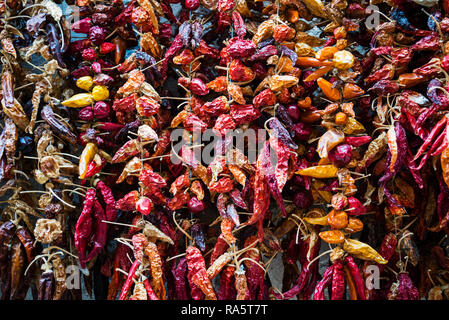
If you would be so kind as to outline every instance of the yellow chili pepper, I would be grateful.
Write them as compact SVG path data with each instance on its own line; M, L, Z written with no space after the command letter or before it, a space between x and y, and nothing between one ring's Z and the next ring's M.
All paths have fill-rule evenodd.
M296 54L300 57L313 56L315 55L315 52L311 46L305 43L301 42L295 44L295 50Z
M67 107L75 108L79 108L84 107L90 105L94 102L92 95L93 94L87 93L81 93L75 95L68 99L60 103L63 105Z
M80 159L78 167L79 169L79 178L82 179L85 177L88 165L91 162L98 150L97 146L93 143L87 143L81 155L80 154Z
M342 70L346 70L352 67L354 63L354 57L352 53L348 51L344 50L343 50L336 52L333 57L334 65L337 69Z
M366 130L363 125L352 117L348 117L345 127L342 131L346 134L359 134L365 132Z
M323 78L318 78L317 81L318 86L320 87L326 97L334 101L337 101L341 99L341 95L338 89L334 88L333 87L332 83L331 83Z
M328 215L326 215L326 216L314 218L307 217L303 218L305 222L312 224L325 226L328 225Z
M383 258L379 253L370 246L364 243L357 240L351 239L346 239L343 244L343 250L357 258L364 260L374 261L380 264L385 264L389 262Z
M109 92L106 86L98 85L96 85L92 90L92 96L95 101L99 101L108 99L109 95Z
M321 166L317 166L309 167L298 171L295 173L305 176L310 176L316 178L333 178L337 176L338 169L339 168L333 165L319 165Z
M93 84L93 80L91 76L82 76L84 77L80 77L76 82L77 87L78 87L87 91L88 91L92 88Z

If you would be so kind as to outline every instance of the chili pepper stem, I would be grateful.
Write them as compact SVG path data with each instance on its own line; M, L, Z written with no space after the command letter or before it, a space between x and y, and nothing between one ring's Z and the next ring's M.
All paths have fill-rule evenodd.
M132 225L128 224L115 222L106 220L102 220L102 222L109 224L124 226L125 226L132 228L141 229L143 228L135 225Z
M417 217L410 222L410 223L400 230L398 231L402 233L403 232L408 229L411 225L417 221L418 217Z
M151 157L142 159L138 159L141 161L145 161L150 160L163 158L168 157L170 157L170 155L163 155L161 156Z
M427 275L429 279L433 286L435 286L435 283L432 278L430 274L431 271L433 271L429 268L426 273L427 273Z
M70 195L74 193L84 197L87 195L84 193L82 193L75 190L67 189L63 189L62 192L69 192L70 194Z
M176 97L172 97L166 96L168 97L161 97L161 99L165 99L176 100L188 101L192 100L190 98Z
M148 69L157 65L165 60L165 58L161 60L160 60L153 64L148 66L143 69L139 70L142 72L146 71Z
M130 244L127 242L131 240L130 239L122 238L115 238L116 241L127 246L132 249L134 249L134 247Z
M176 212L173 212L173 220L176 226L189 240L193 242L193 238L183 229L181 227L177 222L176 219L175 214L176 216Z
M271 263L278 253L278 251L274 253L272 257L270 257L270 258L267 262L266 264L265 262L266 268L264 272L264 277L267 274L268 270L269 267Z
M180 257L182 257L186 255L186 253L183 253L169 258L165 260L167 261L165 262L168 262L172 260L176 259Z
M56 198L59 200L64 204L74 209L77 207L68 203L62 199L57 195L56 194L53 190L52 188L49 188L50 193Z
M14 169L13 173L14 171L14 173L18 173L22 175L28 179L29 180L30 180L29 176L22 171L20 170Z
M246 257L243 258L239 260L240 263L246 260L249 261L253 262L254 263L261 268L264 272L265 275L267 272L267 270L259 263L253 259Z
M277 293L281 295L283 301L284 297L284 294L277 288L273 286L272 285L272 289L277 292Z
M334 249L330 250L328 250L322 253L313 259L308 263L306 268L308 269L312 263L321 258L321 257L334 251Z
M61 251L77 259L78 259L78 256L77 256L66 250L57 246L51 245L53 246L50 246L44 249L43 252L48 253L50 253L51 250L56 249ZM56 253L58 253L57 251ZM54 252L53 254L55 254Z
M71 157L75 159L78 159L79 161L79 157L72 154L64 153L55 153L53 154L59 155L63 155Z
M27 190L25 191L21 191L19 192L20 194L35 193L49 194L49 192L48 191L38 190Z

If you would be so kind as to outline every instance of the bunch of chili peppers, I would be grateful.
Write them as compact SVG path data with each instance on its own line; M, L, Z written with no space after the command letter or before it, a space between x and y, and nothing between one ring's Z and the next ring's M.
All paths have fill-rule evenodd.
M1 80L0 147L0 299L79 300L85 291L92 299L125 300L311 300L449 300L449 115L449 1L419 0L358 1L346 0L160 0L65 1L77 11L66 12L60 0L8 0L0 5ZM83 287L66 285L73 266L80 271ZM209 131L219 138L208 144L197 137ZM238 139L248 134L241 145L235 144L230 132ZM179 149L175 135L180 131L183 143ZM251 131L263 133L251 139ZM213 149L209 162L204 155Z

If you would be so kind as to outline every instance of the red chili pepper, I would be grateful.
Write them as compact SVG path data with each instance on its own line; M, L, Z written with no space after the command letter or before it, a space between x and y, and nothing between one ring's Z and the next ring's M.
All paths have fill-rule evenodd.
M175 284L176 296L178 300L188 300L189 296L187 290L187 282L186 284L187 276L187 262L185 258L184 257L179 260L179 261L177 265L173 264L172 271L173 276L175 281Z
M80 263L82 268L85 268L86 251L88 242L90 239L92 228L92 213L94 205L96 193L96 189L92 188L87 191L85 199L83 205L83 209L77 221L75 234L74 236L75 246L77 249Z
M366 300L365 293L365 283L363 279L359 269L355 262L353 257L349 255L345 258L345 262L348 268L354 282L359 300Z
M354 137L348 136L346 137L345 138L345 142L349 144L354 147L359 147L371 141L373 139L369 136L362 136Z
M443 128L445 128L447 125L448 118L447 117L443 117L433 128L429 134L426 139L418 150L413 160L415 161L415 160L421 156L423 152L427 149L428 145L429 147L433 141L437 136Z
M313 300L324 300L324 290L327 286L331 284L332 280L332 277L334 269L334 264L333 264L326 269L324 273L321 281L316 285L313 297Z
M106 218L104 211L99 201L95 201L94 206L94 216L95 220L96 228L94 236L94 246L87 257L86 256L85 263L91 260L99 254L104 247L106 243L107 237L107 223L103 222Z
M187 255L186 256L189 273L188 277L189 277L196 286L201 289L208 299L215 300L217 299L214 290L210 281L207 275L207 271L204 259L199 249L193 246L189 246L186 251Z
M145 280L143 282L149 298L151 300L160 300L156 295L153 290L148 279L149 278L145 278Z
M125 125L121 124L108 122L100 122L96 123L96 128L106 131L117 131L125 127L123 126Z
M379 253L385 260L390 260L390 259L393 255L395 252L397 244L398 241L396 236L392 233L388 233L384 238L380 248ZM385 267L385 265L378 264L378 265L380 269L380 273Z
M134 282L133 281L134 278L138 268L140 266L140 262L137 260L135 260L130 269L128 273L128 277L127 278L124 285L123 284L122 290L120 294L119 300L125 300L129 293Z
M397 294L396 299L399 300L419 300L420 295L417 289L413 283L411 279L407 273L400 273L398 277L398 280L399 284L397 290Z
M355 197L349 196L351 197L347 197L348 203L348 209L344 210L347 211L350 215L354 216L355 215L361 215L366 213L366 209L362 203L357 199Z
M98 173L103 169L107 162L106 159L102 158L101 159L101 164L99 165L93 160L88 164L85 175L84 176L85 179L93 176Z
M331 300L343 300L345 292L345 276L343 268L343 263L341 260L337 260L333 262L332 284L332 289Z
M140 197L140 195L138 191L137 190L133 190L127 194L121 199L119 199L116 203L116 209L123 211L132 211L136 210L136 204Z
M235 283L235 278L234 274L235 270L235 267L231 266L226 266L221 273L220 280L220 285L218 293L218 299L221 300L235 300L237 292L236 291L234 283Z
M97 182L97 187L100 191L102 195L103 199L106 204L106 220L111 221L115 221L117 213L116 208L116 202L112 193L112 190L102 181Z

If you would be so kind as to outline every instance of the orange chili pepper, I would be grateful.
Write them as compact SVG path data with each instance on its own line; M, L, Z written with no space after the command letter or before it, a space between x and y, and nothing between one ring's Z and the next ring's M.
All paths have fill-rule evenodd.
M357 297L357 292L354 281L350 272L347 266L344 266L344 270L346 281L347 279L348 289L349 287L350 300L358 300Z
M324 241L331 244L340 244L344 242L345 241L345 237L343 232L339 230L331 230L327 231L324 231L319 233L319 237Z
M338 211L334 209L329 213L328 218L328 222L330 226L334 229L340 229L345 228L348 224L348 216L346 212L342 211Z
M316 80L324 75L332 69L332 66L325 66L316 70L307 76L304 80L306 82L312 81Z
M344 229L345 232L351 233L355 233L361 231L363 228L363 222L360 220L356 218L349 218L347 226Z
M441 155L440 158L441 165L443 173L443 177L445 182L448 187L449 185L449 148L446 148Z
M334 101L337 101L341 99L341 95L338 89L334 88L333 87L331 83L323 78L318 78L317 81L318 86L319 86L327 98L328 98Z
M425 79L426 78L422 76L414 73L404 73L406 74L401 74L398 78L399 85L404 87L407 88L412 87L423 82Z
M231 219L227 218L223 218L221 222L221 231L224 237L227 241L228 243L232 244L236 242L236 239L232 233L232 229L234 228L234 224Z
M299 13L298 11L293 9L294 8L291 8L287 10L286 18L290 23L294 23L298 21L299 19Z
M362 95L366 92L363 89L356 85L351 83L346 83L343 88L343 98L347 99L351 99Z
M312 107L312 102L310 97L307 97L302 100L298 100L297 104L300 108L304 109L308 109Z
M324 60L319 60L315 58L311 57L298 57L297 62L296 60L296 65L303 67L315 67L330 66L334 65L332 61Z
M335 47L329 46L321 49L316 53L315 58L319 60L323 60L332 59L334 55L339 49Z

